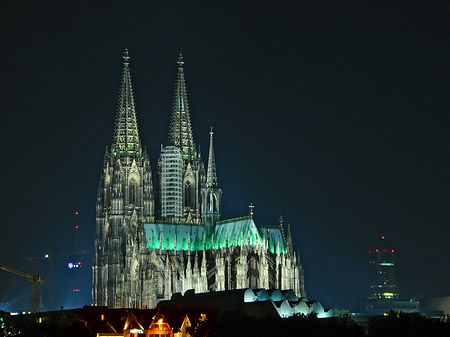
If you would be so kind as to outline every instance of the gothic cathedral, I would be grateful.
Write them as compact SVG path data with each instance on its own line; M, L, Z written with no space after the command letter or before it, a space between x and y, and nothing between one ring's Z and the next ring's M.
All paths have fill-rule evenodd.
M211 128L208 158L206 171L199 149L195 145L191 124L182 56L178 58L178 69L167 146L162 147L157 166L155 184L153 179L149 156L140 139L131 80L128 51L125 49L123 70L115 125L111 147L106 147L98 190L96 208L96 232L93 263L92 304L112 308L154 308L159 300L170 299L173 294L192 289L197 293L247 288L282 289L292 289L298 297L305 297L303 269L299 260L299 255L294 252L289 225L286 236L281 217L279 225L261 227L255 224L252 214L240 218L221 220L221 205L222 191L219 187L217 178L213 142L213 132Z

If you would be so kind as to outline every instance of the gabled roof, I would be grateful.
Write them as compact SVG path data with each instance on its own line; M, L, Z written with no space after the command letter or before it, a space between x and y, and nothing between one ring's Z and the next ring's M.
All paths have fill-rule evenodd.
M236 246L254 246L258 244L262 244L264 238L269 245L270 253L277 253L278 247L281 253L286 253L286 247L280 227L271 226L257 227L251 216L245 216L238 218L223 220L216 223L212 239L206 241L205 245L202 243L205 239L205 232L203 224L195 224L171 222L163 222L161 221L144 224L146 239L146 245L147 249L159 249L160 245L163 250L187 250L190 242L190 251L201 250L205 247L210 250L212 241L214 249Z
M256 245L257 240L261 243L261 238L258 231L256 225L253 220L249 215L244 217L219 221L216 224L213 238L214 240L214 248L222 248L227 246L232 246L234 241L236 246L241 246L242 244L245 246L251 245Z

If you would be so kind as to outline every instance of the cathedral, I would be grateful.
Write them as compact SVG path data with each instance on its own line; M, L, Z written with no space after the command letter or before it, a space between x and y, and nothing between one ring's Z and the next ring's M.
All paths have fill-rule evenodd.
M123 57L124 62L116 117L111 147L106 147L99 184L96 205L96 232L93 259L92 305L114 308L154 308L159 300L169 300L173 294L193 290L197 293L249 288L256 289L290 289L299 297L305 297L304 275L298 254L294 252L289 224L285 234L281 216L279 224L268 226L257 226L254 221L252 207L249 215L232 219L221 219L221 206L222 192L218 183L213 142L213 129L209 130L210 140L206 169L199 149L194 142L185 79L183 58L180 54L177 62L178 66L167 144L163 147L153 173L147 149L141 144L131 80L129 52L125 50Z

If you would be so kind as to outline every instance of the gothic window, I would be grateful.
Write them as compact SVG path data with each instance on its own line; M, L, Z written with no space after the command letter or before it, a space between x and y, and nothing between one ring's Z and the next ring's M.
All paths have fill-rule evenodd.
M258 278L259 276L257 268L257 257L253 255L249 257L248 264L248 275L247 273L248 281L248 287L254 289L258 287Z
M279 272L278 273L279 278L278 279L278 288L281 289L282 289L282 268L281 263L278 267Z
M164 291L163 278L160 271L154 271L153 274L154 287L157 297L160 298L164 296Z
M186 182L185 187L185 207L191 207L192 201L192 186L190 182Z
M257 287L257 280L256 276L252 275L251 274L249 281L250 285L249 283L249 288L254 289L258 288Z
M137 196L137 188L136 183L134 179L132 179L129 184L129 204L136 204Z
M225 260L225 290L229 290L229 265L227 260Z

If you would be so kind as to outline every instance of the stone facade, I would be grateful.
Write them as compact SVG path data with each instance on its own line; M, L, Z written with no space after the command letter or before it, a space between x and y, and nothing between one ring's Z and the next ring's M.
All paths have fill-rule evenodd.
M149 156L140 141L131 82L128 51L125 51L123 73L113 139L111 148L106 148L97 197L96 233L93 266L92 305L106 305L111 308L154 308L160 299L170 299L173 294L193 289L197 293L245 288L292 289L298 297L305 297L303 269L299 260L299 255L294 252L289 228L286 236L280 219L280 225L257 227L251 215L235 219L221 220L221 205L222 191L218 186L213 143L213 133L211 129L207 173L200 154L194 143L187 97L182 56L178 60L178 72L167 147L175 147L180 150L182 159L182 174L175 177L182 183L182 188L173 189L173 193L182 193L172 198L170 175L165 174L169 161L160 159L158 163L156 184L154 190ZM169 214L160 211L162 203L167 207L174 200L182 200L182 210Z

